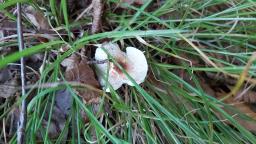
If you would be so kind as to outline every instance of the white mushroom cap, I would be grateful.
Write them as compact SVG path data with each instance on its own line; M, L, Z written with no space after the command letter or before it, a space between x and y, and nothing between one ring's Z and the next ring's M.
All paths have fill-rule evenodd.
M135 81L138 84L142 83L144 80L147 74L148 69L148 65L145 56L142 51L136 48L132 47L127 47L126 49L126 53L122 52L117 44L109 43L104 43L106 44L97 45L98 47L95 54L95 59L100 61L108 59L108 56L102 48L105 48L106 51L120 64ZM135 86L118 67L112 62L107 62L109 63L97 64L96 63L96 67L100 70L97 73L100 83L103 87L105 87L107 92L111 91L110 90L105 81L108 75L108 81L109 83L113 88L115 90L122 86L125 83L131 86ZM108 70L108 64L109 66L109 73Z
M128 74L135 80L137 84L143 83L147 74L148 69L148 65L144 54L143 53L143 52L136 48L132 47L127 47L126 49L126 53L127 57L129 60L131 66L128 70ZM127 78L124 83L126 83L131 86L134 86L134 84Z

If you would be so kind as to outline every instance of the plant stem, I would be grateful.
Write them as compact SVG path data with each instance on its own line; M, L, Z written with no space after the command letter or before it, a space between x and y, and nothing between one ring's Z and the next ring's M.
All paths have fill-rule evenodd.
M21 108L18 125L17 134L17 140L18 144L22 144L25 143L25 137L26 119L26 109L27 105L26 104L26 100L24 99L23 98ZM23 32L22 30L21 13L21 4L19 3L17 3L17 29L18 39L19 47L19 51L22 51L24 48ZM23 57L21 57L20 62L21 66L20 67L21 73L20 71L21 76L22 94L23 97L26 93L25 88L26 81L25 80L25 76L24 61Z

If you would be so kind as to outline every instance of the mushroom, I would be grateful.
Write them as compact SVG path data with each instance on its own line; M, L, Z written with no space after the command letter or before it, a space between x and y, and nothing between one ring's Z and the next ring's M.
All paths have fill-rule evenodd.
M135 86L134 85L118 66L114 64L115 63L111 61L110 62L108 54L112 56L119 65L134 79L137 84L139 84L143 82L144 81L147 74L148 69L148 65L145 56L142 51L136 48L132 47L127 47L126 49L126 53L120 50L119 46L115 43L114 43L108 42L110 43L106 43L95 45L99 48L96 49L95 58L95 60L100 61L102 61L109 60L108 62L104 63L97 63L96 66L98 69L97 75L99 79L101 85L105 88L106 92L110 92L110 89L106 81L108 78L108 83L112 86L114 90L116 90L122 86L122 84L127 84L131 86Z

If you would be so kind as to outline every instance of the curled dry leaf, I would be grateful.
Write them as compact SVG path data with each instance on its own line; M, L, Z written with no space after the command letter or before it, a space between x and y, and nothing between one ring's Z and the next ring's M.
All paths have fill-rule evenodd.
M39 11L41 10L36 10L34 7L30 6L29 6L25 8L25 14L28 18L28 20L30 20L32 24L36 26L38 30L49 30L50 28L48 21L44 15L43 12Z
M73 55L66 59L65 61L68 62L64 65L68 68L67 69L65 73L65 77L67 81L76 81L81 83L84 84L92 86L96 88L99 88L99 84L95 77L93 70L90 67L87 63L87 60L85 59L80 59L77 55L73 54ZM98 103L99 99L99 93L92 90L83 88L84 89L76 89L78 95L82 97L85 103Z

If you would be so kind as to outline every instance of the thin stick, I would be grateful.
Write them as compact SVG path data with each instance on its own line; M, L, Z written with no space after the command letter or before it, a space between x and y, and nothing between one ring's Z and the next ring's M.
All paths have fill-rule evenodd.
M5 125L5 118L3 118L3 128L4 140L6 144L7 144L6 132L5 127L6 123Z
M93 7L93 2L80 14L79 15L75 20L75 22L82 18L86 12L90 11Z
M18 144L24 144L25 142L25 137L26 119L26 115L27 109L26 100L24 99L23 98L21 108L18 125L17 134L17 140ZM22 30L21 13L21 4L19 3L17 3L17 30L19 46L19 51L22 51L24 48L23 32ZM25 88L26 81L25 80L24 60L22 56L20 60L21 66L20 64L21 76L22 95L23 97L26 93Z
M91 33L94 34L100 31L101 23L102 22L101 19L103 11L103 5L102 0L94 0L93 2L92 0L93 8L93 20L92 24Z

